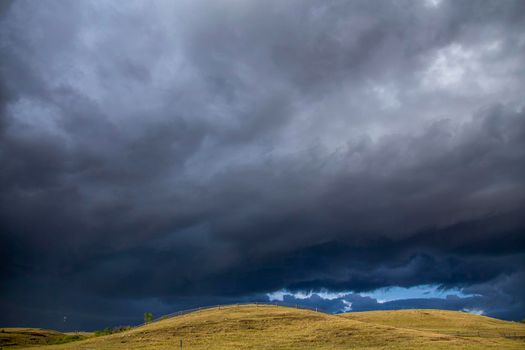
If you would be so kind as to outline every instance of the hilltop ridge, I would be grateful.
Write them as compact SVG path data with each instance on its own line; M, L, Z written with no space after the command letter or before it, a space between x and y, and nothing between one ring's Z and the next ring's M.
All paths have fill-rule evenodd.
M347 349L355 348L380 349L491 349L524 349L525 343L520 337L525 337L525 325L496 320L500 330L505 329L517 334L516 338L509 338L495 334L475 336L458 336L445 327L439 327L438 319L442 316L441 323L456 322L459 318L472 325L480 321L480 316L457 312L444 312L432 310L426 310L429 321L422 323L421 329L416 329L412 320L422 311L401 313L379 311L371 313L351 313L339 315L331 315L313 311L280 306L260 305L253 304L212 308L173 317L135 328L121 333L98 337L61 345L46 346L41 349L85 350L90 349L172 349L182 341L184 349L313 349ZM491 318L481 318L483 324L477 328L485 329L495 322ZM407 315L407 327L399 327L403 314ZM436 328L430 327L433 321ZM387 321L392 317L395 321Z

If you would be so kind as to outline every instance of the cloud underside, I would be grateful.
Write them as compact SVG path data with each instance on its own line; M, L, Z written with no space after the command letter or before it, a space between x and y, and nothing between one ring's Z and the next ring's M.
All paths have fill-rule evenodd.
M377 308L378 304L356 294L384 287L430 285L462 289L476 297L438 301L447 308L482 310L499 317L518 318L525 314L524 286L525 238L525 113L524 104L525 10L523 1L338 2L308 1L131 2L127 3L51 1L40 2L18 1L0 7L0 291L4 322L26 322L19 314L23 308L48 321L63 310L99 325L110 299L116 306L109 311L116 320L126 305L133 309L153 300L173 308L225 300L258 300L274 290L349 292L330 307ZM425 305L431 301L412 300L405 305Z

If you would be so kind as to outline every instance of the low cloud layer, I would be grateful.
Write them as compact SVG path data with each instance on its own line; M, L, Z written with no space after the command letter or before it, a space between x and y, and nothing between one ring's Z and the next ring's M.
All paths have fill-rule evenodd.
M470 299L438 301L443 308L480 308L497 318L524 318L525 206L525 60L525 3L521 1L351 1L222 1L90 2L18 0L0 7L0 303L2 324L52 324L66 312L76 323L62 327L96 327L127 320L145 308L165 310L218 302L266 299L265 294L279 290L358 293L391 286L437 285L479 295ZM406 301L406 305L422 306L433 301ZM344 299L356 307L361 301Z

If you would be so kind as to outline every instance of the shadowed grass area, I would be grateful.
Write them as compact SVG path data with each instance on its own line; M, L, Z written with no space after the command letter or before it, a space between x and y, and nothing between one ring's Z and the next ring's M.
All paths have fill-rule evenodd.
M30 346L56 344L62 344L85 339L90 336L90 333L85 332L75 333L62 333L57 331L32 328L0 328L0 349L15 349Z
M94 349L178 349L182 339L184 349L353 349L361 348L380 349L524 349L525 343L521 340L502 337L466 337L454 335L450 330L457 326L452 323L462 320L470 324L481 322L496 322L502 329L525 330L525 326L521 325L463 313L443 312L443 318L421 324L421 329L415 329L419 322L410 315L406 324L402 320L402 314L396 315L393 325L383 321L389 318L390 312L379 312L373 315L385 314L384 319L377 323L352 319L354 316L365 317L367 313L336 315L329 315L312 311L275 306L261 305L244 305L209 309L167 319L119 333L61 345L47 346L42 349L86 350ZM411 328L406 325L416 325Z

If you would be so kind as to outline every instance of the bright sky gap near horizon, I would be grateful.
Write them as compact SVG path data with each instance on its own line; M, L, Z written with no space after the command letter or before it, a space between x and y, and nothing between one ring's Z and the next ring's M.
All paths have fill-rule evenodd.
M240 302L281 300L334 312L410 308L461 310L511 320L525 319L525 0L398 0L175 1L17 0L0 2L0 326L28 325L56 329L91 329L139 323L145 311L158 315L199 306Z

